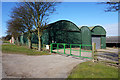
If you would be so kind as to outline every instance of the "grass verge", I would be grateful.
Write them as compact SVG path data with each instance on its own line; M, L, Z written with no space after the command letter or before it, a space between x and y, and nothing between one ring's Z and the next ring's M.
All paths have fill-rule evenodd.
M2 45L2 52L5 53L10 53L17 54L21 54L34 55L50 55L49 52L45 51L37 51L33 49L30 49L24 46L21 46L9 44L4 44L6 45Z
M11 43L8 41L3 41L3 43Z
M118 68L113 67L104 65L105 64L97 63L89 62L85 62L83 63L82 63L78 65L73 69L71 73L68 77L68 79L71 78L118 78Z

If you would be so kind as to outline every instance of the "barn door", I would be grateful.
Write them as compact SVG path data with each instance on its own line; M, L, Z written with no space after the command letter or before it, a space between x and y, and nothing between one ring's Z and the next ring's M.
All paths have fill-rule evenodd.
M100 37L92 37L92 44L93 42L96 43L96 49L100 49L101 47L100 43L101 45L101 41Z

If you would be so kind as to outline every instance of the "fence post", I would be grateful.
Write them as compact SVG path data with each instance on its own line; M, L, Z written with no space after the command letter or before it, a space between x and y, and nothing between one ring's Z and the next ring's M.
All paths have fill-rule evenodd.
M92 53L93 63L95 59L95 55L96 47L96 43L92 43Z
M63 44L64 46L64 55L65 53L65 44Z
M52 48L53 50L52 42L50 45L50 51L52 54Z
M81 44L80 46L80 58L81 56Z
M42 47L44 51L44 43L42 46Z
M71 43L70 45L70 56L71 54Z
M57 54L58 52L59 44L57 42Z

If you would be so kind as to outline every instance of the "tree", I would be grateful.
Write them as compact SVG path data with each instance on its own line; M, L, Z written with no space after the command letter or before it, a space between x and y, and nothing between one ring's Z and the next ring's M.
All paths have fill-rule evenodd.
M102 2L102 4L106 4L108 6L105 10L105 12L113 12L120 11L120 0L114 1L110 0L107 2Z
M57 3L58 2L25 2L25 5L28 9L29 13L31 13L33 21L34 21L34 26L35 26L38 33L38 35L39 45L38 50L41 51L41 38L43 31L45 28L47 23L48 17L49 15L55 11L55 7Z
M27 36L28 40L30 50L32 47L31 39L32 35L33 23L33 22L32 18L31 13L30 14L28 10L25 6L24 3L20 3L16 6L18 7L14 7L11 14L11 18L16 19L18 18L21 19L22 23L22 25L26 26L24 27L26 32L28 33L28 38Z
M18 37L21 33L25 31L25 27L26 26L22 25L22 23L21 19L17 18L16 19L12 19L8 20L7 25L7 34L9 35L13 35L11 36L15 38L13 39L18 39Z
M2 36L2 40L3 40L7 41L11 39L12 36L11 35L7 35L3 37Z

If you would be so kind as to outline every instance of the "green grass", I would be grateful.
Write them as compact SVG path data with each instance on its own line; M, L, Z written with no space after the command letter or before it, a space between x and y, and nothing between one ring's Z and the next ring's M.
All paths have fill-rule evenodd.
M8 41L3 41L3 43L11 43Z
M2 52L5 53L10 53L17 54L21 54L34 55L50 55L49 52L45 51L40 51L42 52L38 51L34 50L35 49L30 49L24 46L20 46L9 44L5 45L7 44L3 45L2 46Z
M118 68L113 67L104 65L105 64L97 63L89 62L85 62L83 63L82 63L77 66L73 69L71 73L68 77L68 79L71 78L118 78Z

